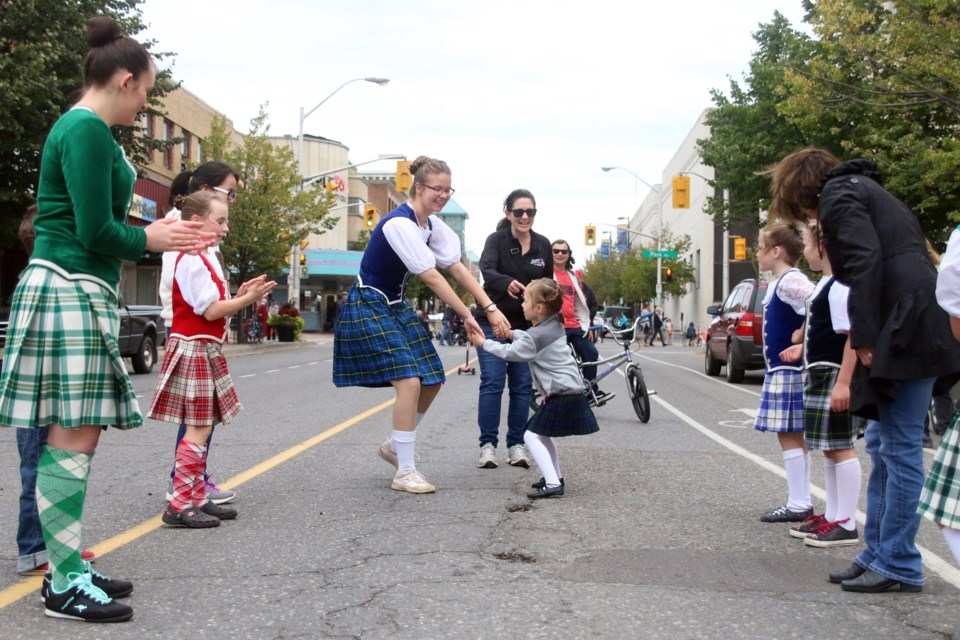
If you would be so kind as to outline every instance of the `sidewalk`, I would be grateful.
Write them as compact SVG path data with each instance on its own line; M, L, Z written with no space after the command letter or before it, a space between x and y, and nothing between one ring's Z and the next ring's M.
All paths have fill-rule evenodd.
M261 354L267 352L276 352L325 345L333 342L333 334L329 332L302 332L299 342L281 342L277 340L266 340L262 343L240 344L230 342L223 345L223 353L229 358ZM162 363L165 349L162 347L158 349L158 361Z

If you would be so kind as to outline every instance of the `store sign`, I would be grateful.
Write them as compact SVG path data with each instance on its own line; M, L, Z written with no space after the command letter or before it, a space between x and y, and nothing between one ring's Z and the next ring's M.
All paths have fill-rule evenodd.
M157 203L138 194L134 194L132 199L129 213L129 217L141 219L148 222L154 222L157 218Z

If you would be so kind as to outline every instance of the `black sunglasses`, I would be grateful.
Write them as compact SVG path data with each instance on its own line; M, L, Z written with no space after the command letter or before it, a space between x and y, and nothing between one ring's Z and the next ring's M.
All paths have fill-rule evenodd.
M553 254L558 254L565 255L569 253L569 250L561 249L553 249Z
M510 210L510 211L515 217L519 218L526 214L530 218L536 217L537 212L537 208L530 208L526 209L520 208L515 208Z

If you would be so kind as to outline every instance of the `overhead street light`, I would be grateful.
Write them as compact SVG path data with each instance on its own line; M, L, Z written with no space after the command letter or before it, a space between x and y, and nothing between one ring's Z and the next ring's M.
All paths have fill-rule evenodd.
M662 202L663 198L660 186L654 186L629 169L617 166L603 166L600 170L607 172L614 170L620 170L626 172L632 176L638 181L650 188L657 196L657 213L658 217L657 246L657 275L656 284L655 307L660 306L662 293L662 259L661 255L662 251Z

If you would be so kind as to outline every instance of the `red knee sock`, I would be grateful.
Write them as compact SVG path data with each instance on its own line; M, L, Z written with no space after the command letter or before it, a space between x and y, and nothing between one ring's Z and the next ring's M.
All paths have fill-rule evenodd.
M183 439L178 446L176 454L173 484L173 498L170 505L179 512L192 505L199 508L203 505L204 491L203 485L206 451L206 447ZM199 478L201 502L196 503L195 486Z

